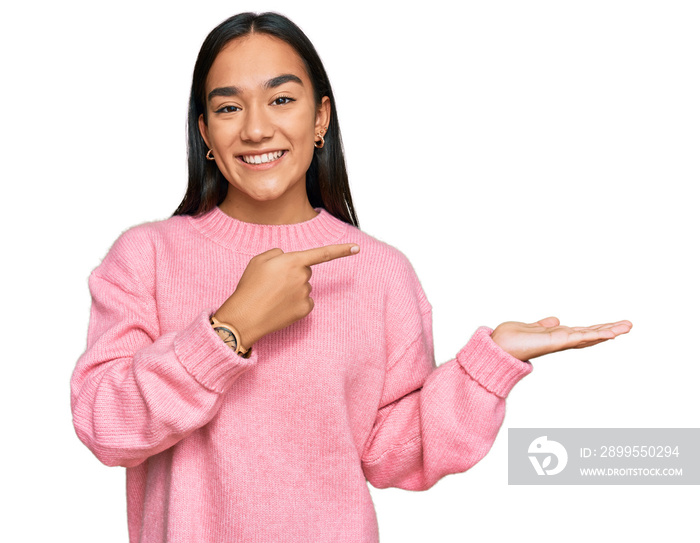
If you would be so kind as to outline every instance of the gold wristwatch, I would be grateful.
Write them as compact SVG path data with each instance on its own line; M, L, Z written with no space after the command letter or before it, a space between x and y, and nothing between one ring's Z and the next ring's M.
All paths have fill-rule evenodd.
M217 334L235 353L244 358L249 358L253 348L245 349L241 344L240 335L236 328L229 324L220 322L214 316L210 316L210 323Z

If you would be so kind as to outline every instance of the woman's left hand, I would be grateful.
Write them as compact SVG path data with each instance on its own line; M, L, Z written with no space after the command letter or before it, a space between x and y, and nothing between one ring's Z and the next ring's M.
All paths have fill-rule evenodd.
M555 317L548 317L535 323L529 324L518 322L506 322L499 325L491 335L492 340L504 350L516 358L524 361L547 354L569 349L588 347L614 338L619 335L629 332L633 324L625 319L614 323L600 324L587 327L571 327L561 326L559 320Z

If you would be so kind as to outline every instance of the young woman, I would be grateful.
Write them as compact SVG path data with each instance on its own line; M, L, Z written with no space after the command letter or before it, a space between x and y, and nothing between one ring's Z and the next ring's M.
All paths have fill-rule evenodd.
M401 253L359 231L348 185L333 94L318 55L304 34L284 16L269 14L238 14L215 28L204 42L194 70L189 117L189 188L173 218L132 228L121 236L89 279L93 300L87 350L78 362L72 381L72 405L77 435L104 464L127 466L128 527L132 542L309 541L378 541L376 518L367 485L425 490L445 475L466 470L488 453L503 419L505 396L531 369L529 359L560 350L590 346L630 331L629 321L569 329L552 317L530 324L510 322L477 331L453 361L434 367L430 306L408 261Z

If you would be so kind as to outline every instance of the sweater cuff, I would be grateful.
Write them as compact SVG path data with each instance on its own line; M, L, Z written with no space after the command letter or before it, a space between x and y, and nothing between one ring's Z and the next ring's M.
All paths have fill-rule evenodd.
M468 343L457 355L457 359L468 375L489 391L504 399L516 383L532 371L532 365L528 362L524 362L514 357L505 351L490 338L493 330L487 327L480 327L474 334Z
M250 358L246 359L233 352L221 339L212 328L207 313L202 313L185 329L176 336L174 343L175 352L179 360L189 373L201 384L208 389L218 393L222 393L227 390L239 375L255 365L257 358L255 350L251 353Z

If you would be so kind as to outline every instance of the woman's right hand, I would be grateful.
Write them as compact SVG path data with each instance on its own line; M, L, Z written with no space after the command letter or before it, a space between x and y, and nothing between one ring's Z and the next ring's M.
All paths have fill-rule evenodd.
M311 266L339 258L350 256L360 251L356 244L339 244L286 253L279 249L271 249L252 258L243 273L235 291L215 313L214 317L237 328L243 346L248 349L263 336L286 327L308 315L315 305L310 297L311 287L309 280L312 274Z

